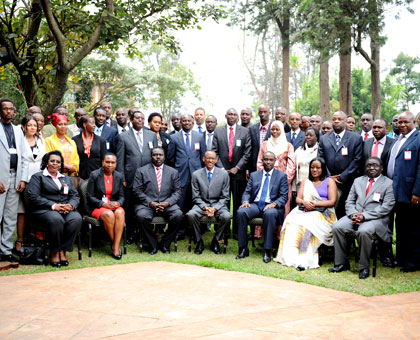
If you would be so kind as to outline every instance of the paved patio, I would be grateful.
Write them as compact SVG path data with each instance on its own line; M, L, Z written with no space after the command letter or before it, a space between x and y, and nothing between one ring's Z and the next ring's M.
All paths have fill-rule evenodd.
M80 269L19 276L0 277L0 338L9 339L203 339L255 339L420 339L420 292L367 298L353 294L287 281L249 274L204 268L198 266L160 262L142 263Z

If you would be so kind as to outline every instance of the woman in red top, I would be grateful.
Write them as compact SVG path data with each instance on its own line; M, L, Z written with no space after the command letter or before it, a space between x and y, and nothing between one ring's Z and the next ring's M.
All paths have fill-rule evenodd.
M91 172L87 188L88 213L93 217L103 222L104 228L110 237L112 244L112 255L115 259L120 260L122 256L122 252L120 246L125 220L125 213L122 207L124 200L124 193L123 178L122 174L115 170L117 162L116 156L111 153L106 153L102 163L102 168L96 170Z

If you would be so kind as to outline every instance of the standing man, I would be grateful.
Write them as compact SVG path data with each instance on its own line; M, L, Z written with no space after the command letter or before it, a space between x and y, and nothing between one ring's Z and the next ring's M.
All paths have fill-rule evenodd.
M0 216L1 221L0 226L0 261L19 262L12 254L13 244L13 235L16 227L17 219L17 211L19 198L19 194L24 191L28 178L28 157L25 144L25 138L20 127L15 126L11 123L15 117L14 103L10 100L6 99L0 99L0 116L1 120L0 127L0 164L1 168L0 175Z
M249 128L252 116L252 110L249 108L244 108L246 109L242 109L240 115L241 122L241 126L246 127L244 128Z
M417 219L420 215L420 138L419 133L415 128L415 119L412 113L407 111L399 115L398 128L400 134L397 141L393 144L388 161L388 177L393 179L393 186L396 203L395 207L396 219L395 223L396 227L396 257L397 265L403 266L401 271L408 272L420 270L420 224Z
M117 128L118 134L120 134L129 130L128 121L128 115L125 109L123 108L119 108L116 110L116 114Z
M216 129L217 123L217 118L213 115L209 115L206 119L206 130L203 134L203 137L206 144L206 150L212 150L212 146L213 140L214 130Z
M347 115L342 111L338 111L333 114L333 133L321 136L318 151L318 157L323 158L326 162L327 168L330 174L330 178L334 179L341 194L336 211L337 217L339 218L345 215L345 202L354 180L357 176L362 158L363 142L362 138L359 134L345 130Z
M372 129L373 121L373 115L370 113L364 113L361 118L361 126L362 130L360 133L364 141L368 139L373 137Z
M173 131L169 133L171 135L177 132L181 131L182 128L181 123L181 118L180 114L176 113L173 113L171 117L171 122L174 129Z
M251 153L251 139L249 130L237 124L239 116L236 110L232 108L227 110L226 115L227 125L216 128L213 139L213 145L212 149L218 157L217 166L226 170L230 177L230 192L233 202L232 206L233 212L233 237L237 238L238 232L237 217L237 211L241 203L241 198L247 184L246 177L246 172ZM225 233L230 235L230 230L226 228Z
M318 131L321 131L321 127L322 119L320 115L314 115L310 117L310 125L318 129Z
M106 146L108 151L115 153L117 148L118 139L118 133L117 129L112 128L106 125L106 113L105 109L101 107L94 108L93 116L95 120L95 128L94 133L102 138L106 139L107 143Z
M168 129L168 120L166 118L162 118L161 129L160 127L160 132L166 133Z
M259 106L258 111L258 115L260 119L260 123L255 124L249 127L249 132L251 140L251 158L249 161L248 168L250 172L256 171L256 166L258 158L259 151L261 146L263 142L269 138L271 134L270 129L271 123L270 118L271 114L269 106L265 104Z
M37 106L31 106L28 110L26 115L31 115L33 116L35 114L40 114L42 115L41 109Z
M249 256L247 228L249 220L256 217L263 217L264 239L264 253L263 260L266 264L271 261L271 253L274 233L278 225L283 225L284 215L284 207L288 199L288 187L287 176L274 168L276 158L273 152L268 151L264 153L262 160L264 169L251 173L251 175L242 198L242 203L238 212L238 240L239 252L235 259L240 259Z
M112 109L110 102L106 101L104 101L101 106L105 111L106 113L106 124L107 126L112 128L117 129L117 121L111 119Z
M390 137L394 139L398 139L400 133L398 129L398 124L399 114L397 114L393 116L392 123L392 132L388 134L388 137Z
M290 132L291 128L289 124L287 122L288 115L287 110L285 107L278 107L275 112L275 120L281 121L283 124L285 133Z
M215 216L218 222L215 226L215 235L211 243L210 249L216 254L221 254L219 245L219 241L222 236L225 229L229 227L231 218L228 208L230 184L228 174L225 170L214 167L217 161L217 157L215 151L206 151L205 155L203 159L205 167L194 172L192 178L192 192L194 204L193 208L187 213L188 218L191 226L193 226L196 238L196 247L194 252L199 255L202 254L204 247L200 225L200 217L205 216L211 217Z
M195 122L193 130L198 132L201 134L205 132L205 120L206 116L204 108L200 107L199 107L195 109L194 118Z
M154 255L159 249L164 253L170 253L170 246L182 221L183 217L182 213L177 204L181 194L181 189L179 177L177 171L168 165L164 165L165 158L164 151L161 147L155 147L151 152L151 163L137 169L135 176L133 187L133 194L136 201L135 208L136 217L150 246L149 254ZM167 229L159 245L151 222L154 216L162 216L169 221Z
M328 133L333 131L333 129L332 122L328 120L326 121L324 121L321 125L321 129L322 135L324 135Z
M79 135L81 132L81 127L79 124L81 118L87 115L86 111L82 108L78 108L75 110L74 117L76 122L68 126L68 130L69 128L72 132L73 133L73 137Z
M351 131L349 132L353 132L355 131L356 123L355 118L351 116L348 116L346 122L346 130Z
M300 128L301 119L301 115L297 112L294 112L290 114L289 118L289 122L291 127L291 131L287 133L286 134L287 141L293 145L294 149L295 150L303 144L305 139L305 134Z

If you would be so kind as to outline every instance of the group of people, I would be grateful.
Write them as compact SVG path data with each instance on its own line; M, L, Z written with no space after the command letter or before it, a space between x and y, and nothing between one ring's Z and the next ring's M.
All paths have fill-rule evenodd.
M264 263L272 261L274 239L280 240L275 261L302 270L319 267L318 248L323 244L334 247L334 267L329 270L335 273L350 269L348 254L350 235L357 238L360 250L359 278L369 277L369 260L374 238L378 237L382 242L381 259L386 266L400 265L404 272L420 270L420 228L413 222L420 206L420 136L415 127L415 118L411 112L400 113L392 122L393 132L388 134L388 122L381 118L375 120L368 112L361 117L361 132L354 132L355 120L340 111L333 114L331 121L322 121L320 116L301 116L298 112L289 113L282 107L276 108L273 121L269 106L261 105L258 109L259 123L251 125L252 112L248 107L239 113L233 107L225 112L226 124L217 127L217 118L200 107L193 114L173 114L170 121L174 131L168 132L168 123L159 112L150 114L146 128L144 114L137 108L115 110L116 122L112 118L112 105L106 101L89 116L82 108L74 112L75 124L68 125L69 117L66 107L58 106L49 117L51 123L46 126L39 107L31 107L19 127L11 124L16 115L13 102L2 98L0 134L3 170L0 176L0 207L3 215L0 248L1 260L13 261L12 249L19 253L29 218L47 230L51 246L51 264L56 267L69 265L65 253L71 250L82 223L80 201L78 190L81 181L87 181L87 214L101 221L111 241L112 255L117 260L122 258L120 243L123 230L126 223L129 242L136 241L138 226L150 246L149 254L169 253L172 241L183 236L190 225L196 242L195 253L200 255L204 249L203 234L208 228L205 217L216 219L215 234L209 247L216 255L221 253L219 243L224 238L232 237L238 240L238 260L248 256L248 224L251 219L261 216L263 223L256 228L256 234L264 235ZM152 223L154 216L163 216L169 224L159 242ZM395 213L397 247L395 263L391 244ZM13 234L17 224L17 240L13 248ZM27 193L27 203L22 198L24 189Z

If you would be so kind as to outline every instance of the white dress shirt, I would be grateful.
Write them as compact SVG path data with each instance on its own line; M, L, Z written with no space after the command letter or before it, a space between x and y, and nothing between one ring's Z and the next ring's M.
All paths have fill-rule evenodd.
M268 173L264 170L263 171L263 179L258 193L256 197L254 202L259 202L262 192L263 187L266 180L270 181L268 183L267 197L266 195L265 202L267 203L271 203L270 196L270 184L269 186L273 173L274 168L267 174L271 174L270 175L267 180L266 174Z

